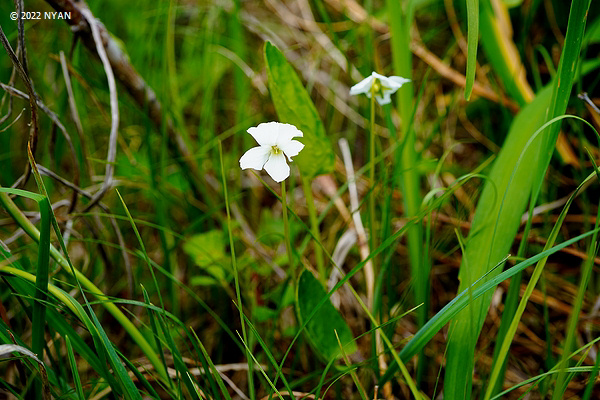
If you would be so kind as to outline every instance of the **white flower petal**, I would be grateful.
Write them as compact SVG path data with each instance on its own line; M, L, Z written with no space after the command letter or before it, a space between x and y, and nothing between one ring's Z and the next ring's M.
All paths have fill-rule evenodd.
M399 88L402 86L406 83L410 82L412 80L397 76L392 76L388 78L388 82L389 81L396 86L393 86Z
M246 169L251 168L257 170L261 170L265 164L268 160L271 152L271 148L267 146L260 146L249 149L239 160L241 169Z
M385 82L388 78L385 76L377 73L373 71L372 73L372 77L376 78L381 81Z
M276 139L274 144L280 148L291 141L295 137L303 137L303 132L298 129L294 125L282 123L278 123L278 135Z
M264 146L269 146L274 145L278 136L279 128L279 123L275 122L269 122L267 123L261 123L256 127L252 127L247 130L248 133L252 135L259 145Z
M363 93L370 93L371 87L374 81L374 79L373 75L371 75L360 82L351 87L350 91L350 95L355 95Z
M376 97L377 102L381 105L389 104L391 101L391 94L395 92L395 90L391 91L392 90L385 90L381 96L381 94L377 94Z
M288 166L283 153L278 154L272 154L267 161L264 166L265 171L271 176L271 178L277 182L281 182L287 178L290 174L290 167Z
M283 144L279 145L279 147L284 153L288 158L291 162L292 161L292 157L296 156L304 147L304 146L305 145L298 141L294 140L291 140Z

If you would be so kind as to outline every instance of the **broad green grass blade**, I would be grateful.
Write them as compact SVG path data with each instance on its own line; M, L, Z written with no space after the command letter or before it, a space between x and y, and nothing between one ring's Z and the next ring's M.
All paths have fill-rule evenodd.
M141 399L141 395L127 372L108 337L87 299L79 281L77 281L78 288L83 297L86 306L89 312L89 317L93 322L97 335L94 336L97 349L99 353L106 352L110 364L117 379L124 391L124 396L128 399ZM48 213L62 249L64 253L71 272L74 274L75 269L69 258L67 249L55 216L48 200ZM28 146L28 156L34 178L41 193L47 198L46 190L29 145ZM41 232L40 245L43 239L43 232ZM77 302L77 307L82 308ZM36 284L38 279L36 276Z
M68 320L53 307L48 307L46 316L47 322L51 329L63 337L69 337L71 345L74 349L90 366L95 371L111 386L116 386L116 382L104 364L98 357L95 350L90 348L72 326L73 322ZM13 290L19 295L33 298L35 293L35 289L32 289L31 284L20 279L7 277ZM11 264L16 270L23 270L23 268L17 261L12 261ZM6 260L11 254L6 252L0 246L0 252Z
M510 347L522 315L529 299L544 269L548 257L544 257L538 262L535 268L517 309L515 313L511 324L505 337L501 339L502 343L499 353L498 362L494 365L485 394L484 399L489 400L493 393L494 388L498 379L504 362L504 358L508 357ZM555 225L552 230L545 246L544 250L551 248L555 242L563 222L568 212L569 208L577 193L585 183L595 176L595 170L588 177L585 181L581 183L565 205ZM595 238L597 230L595 228L593 236Z
M477 55L479 31L479 0L466 0L467 16L468 20L467 27L467 54L466 81L465 92L464 96L467 101L470 100L471 93L473 88L475 77L477 59Z
M557 76L553 81L553 91L547 114L546 121L564 113L569 100L573 83L576 78L577 66L585 25L586 16L590 1L573 1L570 14L564 48L559 64ZM561 124L551 124L541 136L540 151L540 158L532 185L531 203L530 207L534 207L547 168L551 159ZM496 357L491 369L496 370L498 359L506 360L500 350L495 350ZM496 383L495 393L500 389L504 374L501 370L497 372L500 376ZM507 304L505 310L510 318L513 314L514 308ZM516 288L511 294L510 301L516 303L514 297L518 292ZM503 316L503 322L500 332L505 332L506 323ZM496 343L500 343L505 337L499 336Z
M513 122L507 138L492 168L483 190L468 237L459 275L460 282L459 293L471 286L475 280L482 276L508 254L520 223L520 219L526 207L533 181L531 166L536 164L538 157L539 137L528 149L524 156L528 163L517 164L523 148L543 122L551 93L549 87L541 92L532 103L523 108ZM471 398L471 377L475 359L474 349L493 293L489 293L470 305L470 309L459 315L454 325L448 348L444 385L445 395L450 399L458 399ZM491 278L500 271L496 270L487 279ZM473 322L470 317L471 312L475 318ZM469 270L464 267L468 262ZM514 179L510 182L514 170Z
M408 361L422 349L434 336L438 332L456 315L469 305L471 299L475 300L487 294L501 282L511 277L542 259L551 255L581 240L591 236L600 229L587 232L555 246L519 263L497 275L483 284L485 277L483 277L472 286L470 295L468 288L464 290L438 312L435 316L430 319L424 327L417 332L413 338L406 345L399 354L402 360ZM503 259L498 265L498 267L504 263L507 259ZM383 377L380 383L385 381L386 376Z

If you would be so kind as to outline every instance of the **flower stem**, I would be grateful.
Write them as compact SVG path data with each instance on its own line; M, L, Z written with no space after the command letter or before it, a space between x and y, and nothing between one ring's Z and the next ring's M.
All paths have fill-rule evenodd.
M374 197L375 179L375 94L376 96L375 87L377 85L372 85L371 88L370 116L369 161L370 166L369 173L369 178L371 186L371 190L368 198L369 220L369 243L371 252L375 251L376 241L375 214L375 201ZM373 261L373 265L376 265L376 261L374 257Z
M312 194L310 180L302 176L302 183L308 210L314 243L315 258L319 275L319 279L324 286L326 286L327 277L325 269L325 266L322 249L320 243L321 241L318 218Z
M290 235L289 228L289 223L287 209L287 203L286 186L285 181L281 181L282 208L283 207L282 213L283 213L284 230L285 242L288 259L289 270L293 271L294 267L293 256L291 245Z
M227 225L229 240L232 265L234 273L234 277L237 301L237 307L239 311L242 333L242 337L246 348L246 352L248 367L247 375L248 379L248 389L250 399L255 399L254 379L253 375L254 367L250 351L251 345L248 338L242 304L241 291L239 281L239 276L235 252L231 222L230 208L226 180L224 170L222 144L219 140L219 154L222 177L223 190L227 216Z

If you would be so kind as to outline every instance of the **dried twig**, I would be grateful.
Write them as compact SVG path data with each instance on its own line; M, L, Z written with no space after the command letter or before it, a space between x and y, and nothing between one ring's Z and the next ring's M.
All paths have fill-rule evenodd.
M69 147L74 170L73 173L74 175L73 180L75 185L79 185L80 177L80 168L73 143L69 134L65 127L61 122L57 115L51 110L38 98L36 98L35 104L50 118L53 123L62 133L65 140ZM20 98L31 101L31 96L13 87L0 82L0 88L12 96L20 97ZM74 193L69 211L70 212L72 211L75 205L76 198L76 194Z
M345 138L339 140L339 145L342 153L348 181L348 190L350 198L352 217L358 238L358 242L361 259L364 260L368 258L369 254L367 235L360 216L359 209L359 201L352 159L348 142ZM367 303L370 310L373 305L374 283L375 280L372 260L368 260L364 266L367 295Z
M31 115L31 124L29 140L33 154L34 154L37 146L38 134L39 127L38 126L38 117L36 99L36 95L29 77L11 46L0 25L0 41L5 49L15 68L25 85L29 94L29 99ZM25 184L30 174L30 169L29 164L26 164L25 171L24 173L13 186L18 187Z
M196 161L190 152L180 134L175 130L171 121L167 119L166 124L163 120L163 109L153 90L147 84L130 62L126 54L110 35L106 29L100 22L96 21L96 27L112 70L116 78L133 98L140 108L145 111L157 130L161 131L166 126L169 150L176 155L175 159L180 165L182 171L187 177L196 197L200 198L201 189L203 185L200 172ZM57 12L69 12L71 18L64 21L70 24L71 28L82 40L86 47L96 54L97 46L94 40L89 20L91 15L85 1L65 0L46 0Z
M110 99L111 117L111 126L109 138L108 150L104 181L101 189L92 198L83 211L85 212L91 209L104 195L111 187L113 182L114 168L114 163L116 159L118 133L119 117L118 101L116 84L112 68L103 44L97 21L86 7L82 7L80 11L90 27L97 53L103 65L108 83Z
M66 88L70 111L81 145L83 158L86 165L86 169L91 178L91 175L93 170L89 159L87 147L85 144L84 134L82 125L76 105L71 82L68 65L63 51L60 51L59 56Z

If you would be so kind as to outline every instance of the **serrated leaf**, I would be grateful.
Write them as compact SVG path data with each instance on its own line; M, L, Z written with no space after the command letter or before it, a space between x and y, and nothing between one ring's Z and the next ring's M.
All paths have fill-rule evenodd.
M292 66L287 61L282 52L269 42L266 42L264 50L265 61L267 66L268 82L271 97L278 115L280 122L292 124L303 132L304 137L299 139L306 147L293 159L305 177L310 178L333 171L334 163L334 155L333 150L317 111L313 103Z
M334 358L341 358L341 351L335 334L336 330L340 341L343 345L345 354L350 354L356 351L357 347L350 329L342 317L328 299L307 324L305 329L306 337L320 356L327 362ZM327 294L319 282L310 271L304 270L298 280L296 295L296 305L299 322L302 326L304 320L310 315L321 300Z

